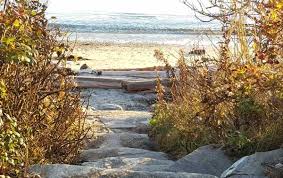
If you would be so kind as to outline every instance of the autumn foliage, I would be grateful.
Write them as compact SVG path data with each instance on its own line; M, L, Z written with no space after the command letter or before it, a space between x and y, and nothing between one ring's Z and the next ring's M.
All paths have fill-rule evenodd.
M74 84L66 71L59 66L65 59L68 48L65 44L57 41L61 38L60 32L56 29L52 29L48 27L48 21L45 16L46 6L38 1L28 0L20 0L6 3L5 8L0 11L0 122L0 175L8 175L14 177L23 177L27 175L28 167L34 164L53 163L70 163L74 161L76 157L88 130L84 125L85 115L82 109L79 94L74 88ZM55 56L58 63L52 62Z
M251 154L257 151L265 151L278 148L282 145L283 141L283 51L282 40L283 34L282 30L283 24L283 0L272 0L259 2L249 1L245 3L231 0L224 7L221 1L216 1L221 14L209 16L218 19L223 26L223 42L219 47L219 58L213 58L201 57L190 63L181 51L177 68L171 71L172 86L168 98L161 85L157 88L159 97L154 116L151 121L152 129L151 135L159 144L162 149L178 157L191 152L201 146L209 144L221 144L231 156L241 156ZM167 62L161 52L157 51L155 56L160 60ZM205 15L211 15L201 11L197 11Z

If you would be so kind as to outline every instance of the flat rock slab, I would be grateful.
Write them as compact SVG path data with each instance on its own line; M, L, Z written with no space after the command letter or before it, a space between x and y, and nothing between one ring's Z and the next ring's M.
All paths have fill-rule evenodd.
M101 105L97 108L95 109L102 110L116 110L123 111L124 110L122 106L115 104L103 104Z
M82 166L73 165L59 164L55 164L51 165L36 165L32 166L29 172L32 174L40 175L40 177L45 178L73 178L78 177L85 178L92 177L92 175L96 175L95 174L100 171L92 167Z
M169 171L180 172L196 173L207 174L218 176L220 176L226 169L230 167L233 163L229 158L229 157L224 154L224 151L219 148L218 148L213 145L207 145L209 146L205 146L201 147L183 158L179 160L169 168Z
M128 93L123 90L119 89L107 89L109 90L101 89L94 89L96 90L86 89L88 90L83 90L81 94L84 98L84 100L89 101L89 105L93 107L96 110L105 110L108 108L104 106L111 105L115 105L120 107L124 110L145 111L150 109L150 104L155 102L156 100L156 95L153 93Z
M110 133L105 135L103 139L105 139L100 147L101 148L105 148L116 147L120 146L121 147L138 148L141 149L152 150L156 147L154 143L151 141L150 140L147 134L140 134L128 132L123 132L121 133Z
M266 152L259 152L252 155L248 156L242 158L236 162L220 176L223 178L267 178L267 176L265 176L263 164L266 163L274 162L282 157L283 157L283 149L279 149L277 150Z
M53 164L55 165L34 166L31 168L30 173L33 173L39 175L43 178L119 178L174 178L217 178L217 177L209 175L205 175L192 173L183 173L163 172L159 172L137 171L130 171L118 169L109 169L103 170L85 166L67 165Z
M152 113L148 112L130 111L97 111L95 113L105 125L107 128L114 129L128 129L135 128L141 124L148 124L149 121L152 116Z
M163 172L155 172L137 171L132 171L114 170L106 170L102 172L101 173L101 177L106 178L110 177L113 178L217 178L217 177L209 175L205 175L192 173L181 173Z
M83 166L87 166L102 169L111 169L118 168L122 170L137 171L147 171L152 172L156 171L158 172L163 171L175 162L168 160L160 160L151 158L139 157L141 158L136 158L116 157L108 157L110 158L101 159L94 162L87 162L82 164Z
M107 148L91 149L82 151L81 155L80 156L80 161L83 162L92 162L101 159L111 157L117 157L134 158L138 158L142 157L155 159L162 160L168 160L167 155L164 153L160 152L156 152L142 149L138 149L125 147L118 147L116 148Z

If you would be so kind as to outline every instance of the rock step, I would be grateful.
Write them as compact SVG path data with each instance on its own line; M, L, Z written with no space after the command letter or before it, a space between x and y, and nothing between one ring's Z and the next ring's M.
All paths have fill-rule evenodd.
M32 167L30 171L45 178L119 178L174 178L217 178L216 176L201 174L190 173L186 173L160 172L138 171L132 171L117 169L108 169L104 170L102 169L98 169L86 166L69 165L59 164L55 164L53 165L47 165L41 166L37 165Z
M141 149L132 148L124 147L119 147L115 148L108 148L90 149L82 151L81 155L80 156L80 162L94 162L97 160L105 158L114 157L134 158L141 158L141 157L145 158L149 158L161 160L168 160L168 158L166 154L161 152L157 152Z
M174 164L174 161L166 160L160 160L151 158L141 157L137 158L117 157L110 157L108 158L101 159L93 162L86 162L81 164L81 165L101 169L116 169L118 168L122 170L137 171L141 171L158 172L167 170L170 166Z
M110 133L105 135L103 139L104 140L102 143L99 147L102 148L121 147L138 148L140 149L153 150L157 147L156 146L149 138L147 134L140 134L128 132L122 132L118 133Z
M223 172L233 164L233 162L224 152L219 146L215 145L208 145L199 148L191 153L175 162L168 170L168 171L173 172L183 172L207 174L218 176L220 177L222 173Z
M153 178L218 178L215 176L202 174L188 173L183 173L161 172L155 172L137 171L130 171L124 170L126 171L120 170L106 170L102 172L101 172L99 176L105 178L111 177L112 178Z
M150 109L150 105L156 102L156 95L152 93L138 92L140 93L128 93L123 90L120 89L112 90L96 89L94 90L83 90L81 94L82 96L85 100L89 100L89 105L94 109L93 113L94 111L105 110L121 110L121 108L126 111L147 111ZM115 108L111 107L111 105L113 106L114 104Z
M148 112L136 111L97 111L95 113L105 125L107 128L112 129L130 129L135 128L143 124L143 125L147 125L148 124L151 117L152 117L152 113Z
M229 168L224 172L222 173L221 178L263 178L272 177L266 175L265 169L264 165L267 163L280 162L282 162L283 154L283 148L275 150L266 152L258 152L252 155L243 157L236 162ZM273 178L282 178L282 174L275 177Z

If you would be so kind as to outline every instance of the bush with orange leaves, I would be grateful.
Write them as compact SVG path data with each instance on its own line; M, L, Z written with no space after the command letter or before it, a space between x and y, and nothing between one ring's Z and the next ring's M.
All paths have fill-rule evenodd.
M67 72L59 67L59 62L64 61L67 46L57 41L61 34L55 29L48 28L48 22L45 15L46 6L38 1L32 1L20 0L11 2L5 1L5 7L0 12L0 111L0 175L4 175L14 177L27 177L28 167L33 164L54 163L70 163L74 161L81 147L89 129L85 127L85 114L82 109L79 93L75 90L74 85ZM58 63L52 63L53 53L58 54L57 59Z
M239 8L239 11L233 11L232 16L225 19L223 31L224 42L220 48L220 55L219 59L194 61L188 64L182 52L176 69L171 71L172 86L170 92L172 100L166 100L163 89L161 85L157 86L158 94L158 103L155 109L154 117L151 121L152 128L151 135L159 144L161 149L179 157L191 152L201 146L209 144L219 144L225 147L229 154L236 157L250 154L256 151L265 151L278 148L283 144L283 73L282 54L283 50L282 43L282 1L277 1L271 0L267 3L262 2L256 6L258 10L259 14L252 18L257 19L253 25L246 26L244 19L246 13L243 12L245 8ZM235 45L240 50L231 52L231 39L233 35L239 38ZM158 51L156 51L156 57L160 60L166 62L164 56ZM248 33L252 35L253 43L249 43L247 39Z

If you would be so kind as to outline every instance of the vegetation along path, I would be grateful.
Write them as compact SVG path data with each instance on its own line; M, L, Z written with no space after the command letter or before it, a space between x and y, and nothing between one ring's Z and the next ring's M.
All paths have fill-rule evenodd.
M79 165L61 165L57 164L53 165L37 166L32 167L32 171L37 173L44 177L50 178L81 177L133 177L156 178L162 177L183 178L213 178L216 176L172 171L168 168L176 163L169 159L166 153L158 152L154 143L148 138L148 124L152 114L150 111L151 105L155 99L155 94L149 92L129 93L122 89L85 89L82 94L85 98L89 99L88 116L87 120L89 124L92 124L99 139L94 142L89 142L87 148L81 152Z

